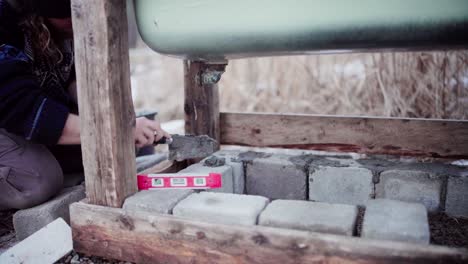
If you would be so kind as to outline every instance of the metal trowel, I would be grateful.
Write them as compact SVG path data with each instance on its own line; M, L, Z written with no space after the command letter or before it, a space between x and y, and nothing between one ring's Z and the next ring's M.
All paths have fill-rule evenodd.
M218 148L218 142L206 135L197 136L189 135L180 135L174 134L171 139L163 138L154 144L168 144L169 148L169 160L183 161L184 160L191 159L204 158L210 155L215 152Z

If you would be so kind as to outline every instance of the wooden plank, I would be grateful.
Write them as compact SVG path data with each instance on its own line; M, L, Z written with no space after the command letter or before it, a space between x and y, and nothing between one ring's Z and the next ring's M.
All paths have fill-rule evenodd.
M134 212L130 215L121 209L91 205L80 202L71 205L71 223L75 250L83 253L139 263L286 263L454 263L462 263L468 261L468 251L437 246L428 246L395 242L371 240L366 239L258 226L247 226L223 225L185 220L168 215L160 215L143 212Z
M175 173L187 167L187 162L185 161L177 161L165 160L161 162L152 167L149 168L141 172L140 174L148 174L167 173Z
M72 0L72 16L73 22L77 79L80 115L83 159L85 173L87 197L90 203L116 207L120 207L126 197L137 191L135 176L135 151L133 135L133 128L135 121L130 85L126 9L126 1L94 0Z
M424 156L446 158L468 158L468 120L444 120L400 118L354 117L314 115L300 115L244 113L221 113L220 119L221 135L221 144L262 147L277 147L346 152Z
M216 83L209 84L203 83L202 74L212 70L219 71L224 71L225 65L210 64L206 64L202 62L184 61L184 76L185 98L184 110L185 112L185 131L187 134L198 135L207 135L219 142L220 137L219 120L219 94L218 87Z

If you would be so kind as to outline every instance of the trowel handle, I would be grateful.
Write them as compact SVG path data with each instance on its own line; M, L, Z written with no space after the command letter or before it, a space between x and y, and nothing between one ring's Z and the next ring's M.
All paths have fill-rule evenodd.
M153 143L154 145L163 144L170 144L174 141L173 140L172 138L168 138L164 137L162 138L158 141Z

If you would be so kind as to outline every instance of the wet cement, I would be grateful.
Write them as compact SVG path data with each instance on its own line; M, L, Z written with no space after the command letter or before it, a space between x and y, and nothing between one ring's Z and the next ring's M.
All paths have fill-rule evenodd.
M226 164L226 162L225 158L214 156L212 156L205 160L203 165L207 167L218 167L222 166Z
M436 179L451 177L460 177L468 175L468 169L449 164L438 162L430 162L426 163L422 162L407 162L387 160L381 158L371 157L366 159L359 159L355 161L363 167L371 170L376 177L375 181L373 182L378 184L381 172L385 171L394 170L402 170L419 171L426 172L429 178Z
M237 160L234 161L237 162L242 162L245 164L251 164L254 159L261 158L267 158L272 156L272 154L260 152L248 151L247 152L243 152L239 153Z

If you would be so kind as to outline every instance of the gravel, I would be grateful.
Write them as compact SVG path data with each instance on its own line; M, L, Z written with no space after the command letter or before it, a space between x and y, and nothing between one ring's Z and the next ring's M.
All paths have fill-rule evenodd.
M71 253L63 257L63 258L56 262L56 264L133 264L130 262L121 261L108 259L94 256L87 256L83 254L72 251Z
M363 220L364 220L365 211L365 207L361 206L358 206L358 213L356 221L356 225L355 236L361 237L359 236L361 236Z
M468 248L468 219L464 218L456 218L448 216L443 213L436 213L432 214L429 214L429 221L431 237L431 244L442 245L453 247L463 247Z

